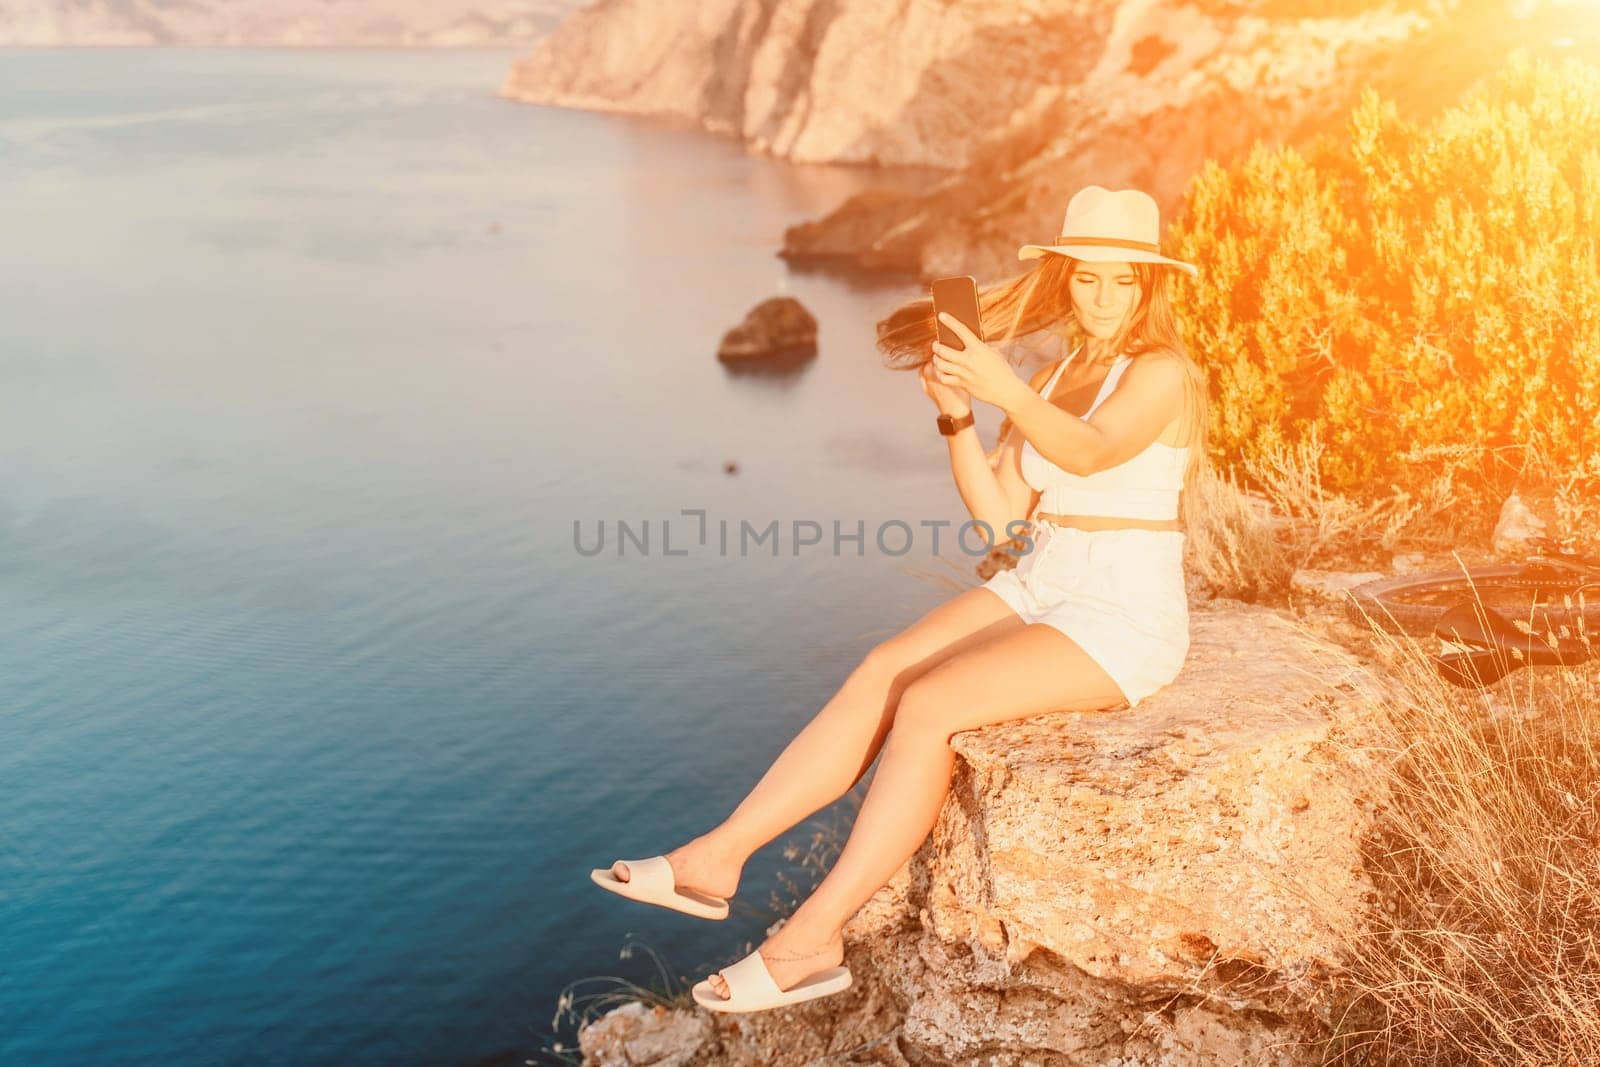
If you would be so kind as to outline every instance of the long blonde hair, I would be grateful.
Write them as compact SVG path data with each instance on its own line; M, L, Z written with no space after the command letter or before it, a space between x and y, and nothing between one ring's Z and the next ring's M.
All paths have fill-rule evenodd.
M1140 301L1108 343L1109 350L1133 356L1164 351L1177 355L1186 370L1184 415L1190 415L1189 457L1184 471L1181 513L1185 530L1199 528L1200 481L1212 474L1207 448L1209 419L1206 375L1183 344L1169 295L1169 280L1176 269L1164 264L1130 263L1141 285ZM1065 339L1069 351L1091 339L1074 315L1068 282L1079 261L1053 252L1040 258L1033 269L978 290L984 341L1003 349L1017 337L1045 331ZM919 370L931 357L938 326L930 295L903 303L877 324L877 346L891 369ZM991 463L1011 428L1009 417L1001 425Z

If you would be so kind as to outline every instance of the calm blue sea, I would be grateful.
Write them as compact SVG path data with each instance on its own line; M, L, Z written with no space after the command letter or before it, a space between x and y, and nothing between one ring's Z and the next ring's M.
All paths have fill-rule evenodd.
M784 842L755 856L735 919L716 925L625 902L590 885L589 868L677 844L723 817L874 641L907 625L971 577L970 560L919 535L902 558L873 543L882 521L965 520L928 402L912 377L879 369L871 325L910 289L861 287L789 271L774 255L783 229L886 177L747 157L736 143L667 124L511 104L494 96L511 52L175 50L0 51L0 974L0 1062L8 1064L461 1064L539 1060L561 989L589 975L655 976L649 954L618 955L634 937L691 980L759 938ZM730 374L713 357L720 335L761 298L797 294L822 321L819 358L786 374ZM739 521L782 524L781 552L737 553ZM615 520L651 526L650 553L616 554ZM574 549L574 520L614 535L599 556ZM864 551L831 552L833 521L867 530ZM794 521L821 523L825 544L793 553ZM684 509L705 509L711 537L700 547ZM660 523L672 517L674 552L663 556Z

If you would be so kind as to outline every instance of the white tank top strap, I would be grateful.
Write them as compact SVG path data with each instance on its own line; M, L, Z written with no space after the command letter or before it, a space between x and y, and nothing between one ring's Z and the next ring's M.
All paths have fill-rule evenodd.
M1058 366L1041 390L1040 395L1048 399L1064 370L1081 349L1075 350L1059 361Z
M1124 354L1119 356L1105 376L1088 410L1080 418L1087 420L1114 388L1122 373L1132 358ZM1039 394L1048 400L1060 377L1068 365L1081 349L1080 347L1062 360L1056 369Z

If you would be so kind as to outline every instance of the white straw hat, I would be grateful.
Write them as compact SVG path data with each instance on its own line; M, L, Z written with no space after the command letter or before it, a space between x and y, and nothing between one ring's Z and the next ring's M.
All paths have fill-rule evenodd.
M1112 191L1095 184L1080 189L1069 201L1059 235L1054 245L1024 245L1018 252L1018 259L1034 259L1049 253L1056 253L1091 262L1139 262L1169 264L1198 276L1198 269L1191 264L1160 255L1159 240L1161 231L1158 204L1149 194L1133 189Z

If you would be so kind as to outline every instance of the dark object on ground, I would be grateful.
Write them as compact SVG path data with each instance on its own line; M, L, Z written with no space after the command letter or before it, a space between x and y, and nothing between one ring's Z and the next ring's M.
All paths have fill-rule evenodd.
M743 321L724 336L717 354L719 360L730 362L816 354L817 321L798 301L790 297L776 297L764 301L749 312Z
M724 468L725 474L736 474L738 471L737 463L733 461L726 461Z
M1523 633L1507 618L1495 610L1470 601L1464 601L1444 611L1434 630L1442 640L1454 646L1453 650L1434 657L1435 666L1447 681L1460 687L1485 687L1523 666L1552 665L1570 666L1587 661L1599 646L1594 640L1556 638L1554 644L1535 634Z
M1345 608L1353 621L1369 623L1387 631L1425 637L1433 634L1445 613L1466 601L1492 610L1504 618L1525 623L1535 632L1575 637L1584 634L1600 639L1600 559L1587 558L1567 549L1548 537L1531 541L1532 552L1524 562L1465 568L1459 571L1410 574L1365 583L1352 589Z

